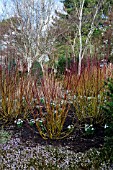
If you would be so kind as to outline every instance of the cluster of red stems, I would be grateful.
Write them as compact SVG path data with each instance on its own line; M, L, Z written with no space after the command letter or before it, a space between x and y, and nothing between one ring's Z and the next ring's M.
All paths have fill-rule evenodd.
M75 113L74 119L81 121L88 119L91 121L95 120L98 123L102 123L104 119L101 110L101 105L104 105L106 98L104 94L106 90L104 84L105 80L109 77L113 77L113 68L110 68L110 66L105 66L102 68L100 68L99 63L89 63L83 69L80 76L73 72L69 72L68 74L63 75L61 79L57 78L56 74L52 73L48 74L49 73L44 72L42 78L37 78L37 76L30 74L24 72L20 74L18 70L18 66L13 67L9 70L7 64L5 68L0 70L0 94L1 98L0 109L0 121L7 123L10 122L14 122L14 120L21 119L24 121L28 121L29 117L33 117L37 129L41 136L45 139L56 139L63 138L70 134L77 126L77 121L71 121L75 123L69 127L71 127L64 131L63 129L66 119L68 115L71 110L72 104L75 109Z

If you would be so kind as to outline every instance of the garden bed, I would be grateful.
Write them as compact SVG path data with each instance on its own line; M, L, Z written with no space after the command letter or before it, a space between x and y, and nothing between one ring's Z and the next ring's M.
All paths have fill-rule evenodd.
M80 169L85 169L83 168L90 169L107 169L112 170L112 166L111 168L109 160L104 157L103 157L99 159L100 151L103 146L104 138L104 128L101 128L95 131L95 133L91 135L84 135L84 134L80 132L75 130L70 136L61 140L49 140L51 139L46 140L42 139L42 138L36 130L35 125L32 128L32 130L24 123L22 127L18 127L14 125L5 127L3 131L8 133L5 142L4 142L0 144L1 160L1 170L5 170L12 169L10 170L23 169L35 169L33 170L42 169L71 169L75 170L79 168ZM10 134L9 136L8 138L8 134Z
M2 79L0 91L2 98L0 113L0 124L2 128L0 130L0 151L1 156L0 169L6 170L11 169L28 170L37 169L53 169L58 170L63 169L98 170L112 170L113 156L112 136L113 132L113 110L112 95L110 95L113 91L111 87L113 83L108 82L109 87L105 82L106 73L105 75L103 70L95 66L90 69L88 66L83 73L79 76L71 74L73 75L66 76L59 82L55 75L43 75L40 87L37 83L37 78L30 75L21 75L21 76L14 72L12 77L12 72L6 72L6 75L2 76ZM10 123L4 127L3 125Z

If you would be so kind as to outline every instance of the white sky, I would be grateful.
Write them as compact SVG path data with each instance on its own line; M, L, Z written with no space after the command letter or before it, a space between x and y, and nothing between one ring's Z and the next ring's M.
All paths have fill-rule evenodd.
M0 16L2 14L2 10L3 6L2 0L0 0Z
M3 14L4 7L3 9L3 3L4 1L7 2L7 9L9 14L6 14L8 15L4 17L8 18L12 12L11 8L12 4L10 1L11 0L0 0L0 20L3 19L4 15ZM60 0L52 0L56 3L55 4L54 8L58 10L59 11L63 11L63 3L60 2ZM4 12L5 12L5 11L4 10Z

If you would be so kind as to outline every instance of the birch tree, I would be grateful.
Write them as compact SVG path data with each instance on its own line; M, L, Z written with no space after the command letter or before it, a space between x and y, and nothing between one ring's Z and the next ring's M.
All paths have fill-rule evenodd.
M15 19L16 17L17 22L15 23L11 21L11 28L14 34L15 42L13 45L15 48L17 52L23 60L27 61L28 65L28 72L29 72L32 65L32 62L35 60L39 61L38 60L42 54L50 55L52 50L51 51L53 41L48 32L50 26L51 18L51 13L54 3L53 5L53 1L49 0L11 0L13 4L13 14Z
M102 15L104 15L104 10L109 7L110 1L104 0L65 0L64 3L65 10L67 13L65 19L70 25L71 26L67 25L69 29L68 30L69 33L71 34L70 28L73 27L73 33L71 37L67 40L74 55L74 56L78 55L78 61L79 59L78 66L78 72L79 76L81 72L82 61L85 56L86 54L87 56L87 51L91 43L91 38L96 28L99 28L100 25L99 24L102 19ZM66 28L66 25L65 26Z

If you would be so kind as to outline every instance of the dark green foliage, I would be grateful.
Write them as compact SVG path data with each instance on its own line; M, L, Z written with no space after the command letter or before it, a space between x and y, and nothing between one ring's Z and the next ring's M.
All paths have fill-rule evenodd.
M105 142L105 146L109 147L107 148L112 148L113 150L113 79L109 80L108 80L107 84L108 88L108 91L106 93L106 98L107 100L105 106L103 108L104 113L105 117L105 122L107 126L106 127L105 134L106 132Z
M109 80L108 80L107 86L108 84L108 91L106 93L108 101L106 103L106 107L104 107L104 108L106 115L108 124L109 123L113 121L113 79Z
M113 2L110 0L101 1L95 0L85 0L83 8L82 19L82 26L81 30L82 38L82 42L83 48L86 48L86 44L85 43L87 39L88 35L90 31L93 20L94 19L94 25L92 30L93 30L90 41L91 49L91 54L94 54L94 47L97 48L98 56L99 58L104 56L111 57L109 61L112 61L112 35L112 18L111 16L109 20L109 13L110 15L112 14ZM57 22L56 22L58 26L58 33L59 31L59 26L61 31L61 27L63 31L63 34L60 33L60 39L58 36L57 43L58 41L61 47L62 45L62 49L65 49L66 45L63 44L67 44L69 48L68 50L63 50L68 52L70 48L71 50L71 45L69 44L73 44L74 39L76 37L76 45L75 45L73 53L69 52L71 57L72 56L77 57L79 54L79 35L77 38L75 34L78 34L78 29L77 24L79 27L79 14L82 2L84 1L80 0L62 0L61 2L63 3L65 8L64 8L67 14L63 16L64 15L59 15L60 20L59 18ZM95 10L98 6L99 7L97 16L94 18L95 14ZM89 48L89 45L87 44L88 45L87 49L89 50L89 51L86 52L90 52ZM58 45L57 50L58 48L60 49ZM110 21L109 22L109 23L106 22ZM68 28L70 29L65 29ZM64 41L61 40L63 39Z
M64 73L67 67L69 70L70 65L70 61L71 63L70 58L65 59L67 58L64 56L63 56L58 59L57 68L58 73L63 74L64 74Z
M43 74L41 66L39 62L38 61L34 61L32 65L31 72L33 75L36 75L40 77L38 78L42 77Z
M74 1L72 0L65 0L64 3L64 5L68 13L71 13L73 11L74 7Z

